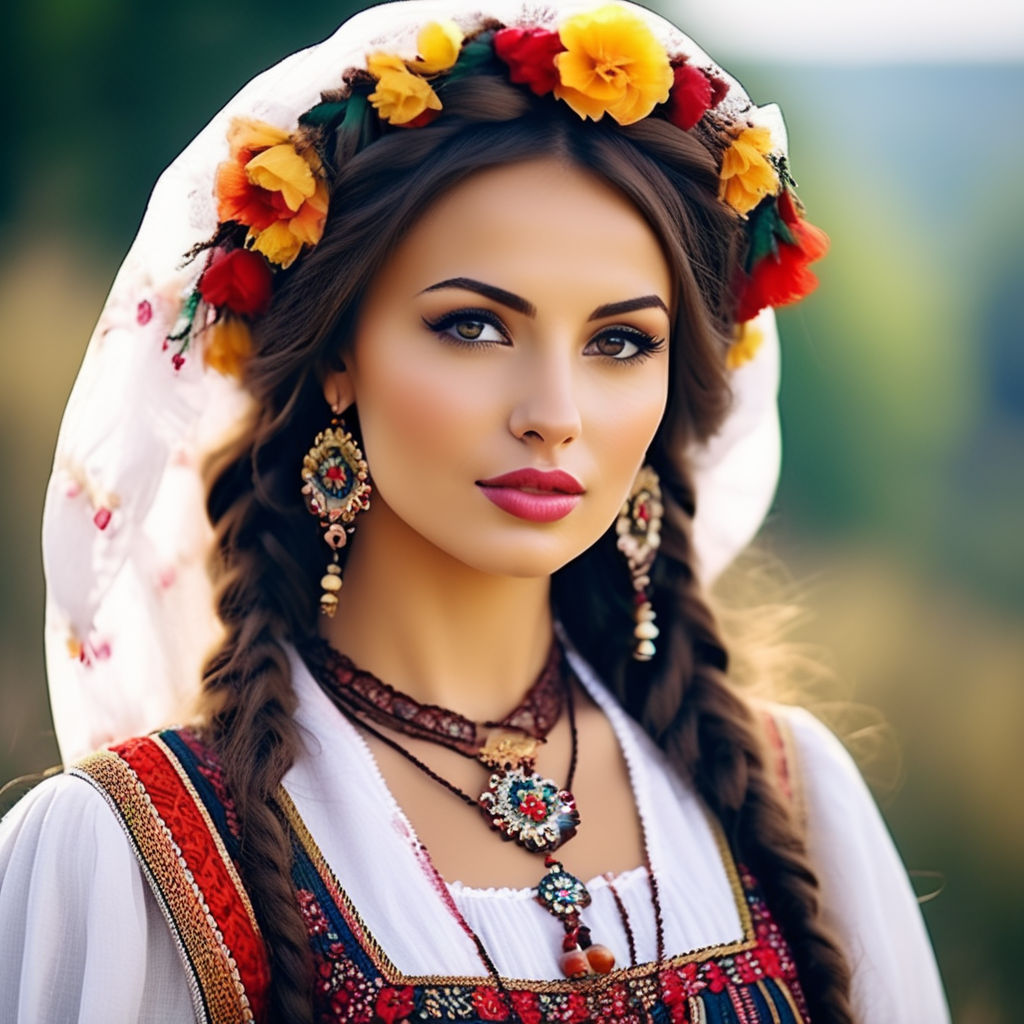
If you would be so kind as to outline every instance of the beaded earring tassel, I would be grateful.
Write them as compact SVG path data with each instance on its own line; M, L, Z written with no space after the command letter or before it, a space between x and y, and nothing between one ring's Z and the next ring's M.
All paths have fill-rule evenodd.
M656 650L654 642L659 633L650 599L650 573L660 542L660 533L663 511L659 478L652 467L644 465L638 473L630 493L621 510L616 523L617 547L625 555L631 573L634 590L635 618L633 658L645 662L651 660Z
M330 427L317 435L311 449L304 455L301 473L303 484L301 490L307 509L319 519L325 542L333 552L321 582L322 592L320 603L322 613L332 618L336 610L342 582L339 553L354 530L353 522L358 514L369 509L371 489L367 464L359 446L340 418L334 417Z

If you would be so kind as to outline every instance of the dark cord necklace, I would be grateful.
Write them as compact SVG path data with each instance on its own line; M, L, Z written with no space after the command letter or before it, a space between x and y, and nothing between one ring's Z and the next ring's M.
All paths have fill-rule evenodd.
M318 639L303 646L302 655L319 686L348 719L405 758L419 770L468 805L482 811L492 829L532 853L544 854L546 871L534 891L536 900L563 926L561 966L568 978L607 973L615 966L614 956L605 945L594 944L580 914L592 901L584 882L565 869L552 853L575 835L581 819L571 792L578 759L578 737L572 681L559 645L555 643L542 671L520 704L499 721L477 723L443 707L422 704L358 667L323 640ZM477 799L439 774L380 727L434 743L481 763L490 772L487 787ZM568 715L571 739L570 763L564 788L534 771L537 750L557 721L564 706ZM645 834L644 849L656 925L658 963L664 960L664 931L658 890L649 859ZM471 932L482 961L511 1008L511 1003L493 963L476 933ZM632 931L618 892L611 890L626 931L632 960L637 959Z

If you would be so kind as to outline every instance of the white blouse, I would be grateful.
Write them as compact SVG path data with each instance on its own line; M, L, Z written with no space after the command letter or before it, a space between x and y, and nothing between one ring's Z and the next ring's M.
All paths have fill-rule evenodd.
M123 829L100 793L79 777L63 774L38 785L0 822L0 1024L178 1022L195 1019L185 967ZM561 978L556 959L560 927L534 900L530 889L475 889L452 880L441 893L407 818L388 789L363 738L333 707L297 656L293 656L294 683L300 700L296 718L306 734L305 748L283 783L327 863L392 963L406 975L487 976L475 947L445 902L449 895L506 978ZM853 1002L858 1020L913 1024L942 1024L949 1019L936 965L915 898L882 818L844 747L816 719L798 708L780 708L792 726L806 810L809 851L821 884L823 906L853 966ZM742 938L740 918L713 830L694 792L669 769L661 752L584 665L576 660L577 675L607 715L622 747L663 908L666 947L671 955ZM647 869L639 867L616 876L612 881L629 917L640 962L656 959L656 938ZM622 964L629 960L622 920L606 878L586 881L593 900L585 918Z

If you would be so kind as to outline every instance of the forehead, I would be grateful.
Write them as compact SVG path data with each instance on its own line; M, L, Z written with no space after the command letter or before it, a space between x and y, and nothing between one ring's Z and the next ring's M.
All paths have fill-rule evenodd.
M479 171L436 199L406 234L383 269L378 283L413 295L439 280L470 276L517 292L541 307L545 296L550 300L575 294L588 298L598 292L602 303L643 294L658 294L668 303L671 296L671 275L658 238L639 211L615 188L583 169L550 157Z

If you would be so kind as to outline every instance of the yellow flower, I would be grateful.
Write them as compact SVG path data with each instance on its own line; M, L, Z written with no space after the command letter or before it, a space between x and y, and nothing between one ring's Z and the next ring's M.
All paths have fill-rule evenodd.
M779 188L778 174L765 156L773 150L769 129L762 127L747 127L735 138L723 158L720 179L719 197L723 199L739 213L744 215L754 208L766 195L775 194Z
M205 329L204 334L206 344L203 354L204 364L223 374L240 378L244 362L252 353L252 340L248 325L243 319L226 314Z
M417 37L418 60L409 62L409 68L423 74L434 74L448 70L455 64L459 56L463 39L463 33L453 21L429 23L422 28Z
M245 170L250 182L271 192L279 192L290 211L297 211L305 200L314 195L316 182L309 164L289 142L265 149L246 163Z
M232 119L227 136L232 157L236 157L243 150L257 152L272 146L289 141L289 134L265 122L250 118L236 117Z
M219 165L215 185L219 221L234 221L249 227L247 243L279 266L288 267L306 244L311 246L320 241L328 208L328 191L320 158L312 145L296 146L287 133L263 122L236 117L232 122L228 135L232 159Z
M441 103L428 82L408 70L404 61L395 55L376 54L368 57L368 70L377 80L376 89L368 98L383 119L394 125L405 125L428 110L441 110Z
M580 117L599 120L605 112L623 126L644 119L658 104L667 101L674 78L667 53L641 18L614 5L606 5L592 12L571 17L560 27L559 36L567 50L553 58L560 78L554 89L555 95L569 104Z
M726 365L728 370L735 370L754 359L764 340L763 332L749 323L742 323L737 325L735 337L726 354Z

